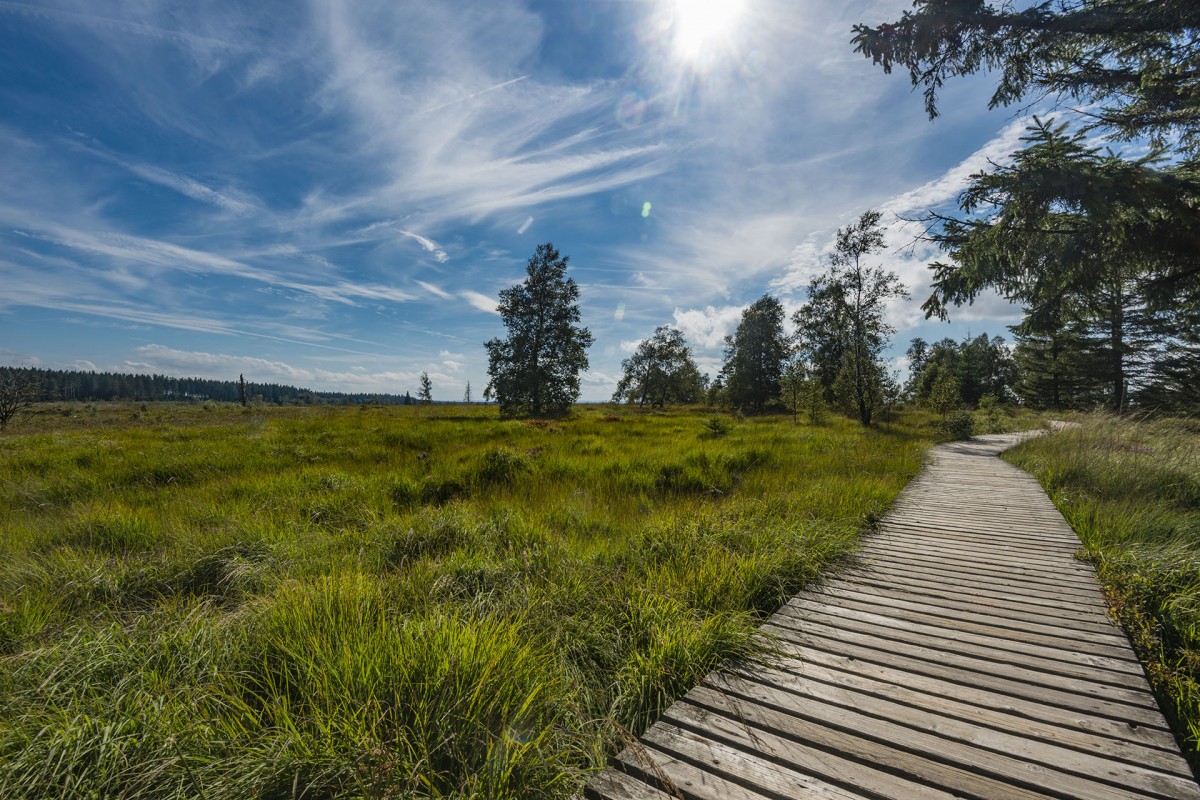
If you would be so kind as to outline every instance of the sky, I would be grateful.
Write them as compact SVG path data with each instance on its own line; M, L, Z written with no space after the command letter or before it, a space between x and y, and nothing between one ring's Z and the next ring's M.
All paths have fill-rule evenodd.
M941 95L942 116L931 123L905 74L886 74L850 46L852 25L896 20L908 4L902 0L526 0L337 0L179 3L160 0L0 2L0 364L279 382L324 391L416 393L420 372L429 372L436 400L461 400L468 381L477 399L487 382L484 341L504 335L497 292L521 281L537 244L551 241L570 261L569 275L580 284L582 321L595 336L581 400L608 400L626 356L659 325L674 325L687 336L703 372L720 369L723 336L733 331L744 307L768 292L797 309L810 279L824 270L835 233L871 207L883 211L889 246L875 259L898 273L913 295L888 309L897 332L887 356L900 368L909 339L1003 334L1021 310L993 296L952 311L949 324L923 319L934 252L902 218L953 206L969 175L1017 149L1027 121L1008 110L987 111L987 76L952 81Z

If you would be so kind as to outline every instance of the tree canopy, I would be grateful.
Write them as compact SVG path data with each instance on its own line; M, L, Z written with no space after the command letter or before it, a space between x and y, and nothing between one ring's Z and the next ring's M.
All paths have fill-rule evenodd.
M502 416L540 416L565 414L580 395L579 373L588 368L587 350L593 340L590 330L580 326L579 288L573 279L566 277L569 257L561 255L550 242L538 246L528 262L526 281L501 291L498 309L508 333L506 339L494 339L487 342L489 384L484 396L496 398Z
M849 409L865 424L870 424L875 410L881 403L889 379L880 354L894 331L883 317L889 299L908 297L907 291L896 274L863 260L884 248L880 212L869 209L853 224L838 231L828 270L809 284L807 302L792 316L797 329L798 346L811 371L820 379L828 400Z
M1045 0L1020 10L1007 3L996 6L981 0L916 0L914 12L905 12L899 21L872 26L854 25L854 48L889 72L897 65L908 70L913 86L923 87L927 112L931 118L938 115L938 94L947 79L986 70L999 76L989 107L1007 106L1033 96L1067 98L1097 106L1088 116L1092 123L1124 139L1147 137L1162 145L1175 140L1194 156L1200 148L1200 5L1193 0Z
M657 327L652 336L640 342L634 353L622 362L623 374L613 395L613 402L625 401L643 406L648 402L653 406L662 406L668 403L695 403L703 400L707 389L707 379L701 374L692 357L691 351L682 332L668 326Z
M721 375L727 399L735 408L761 412L777 401L780 395L780 382L785 361L789 354L790 346L783 328L784 310L780 300L769 295L765 295L745 309L735 333L725 339L725 359Z

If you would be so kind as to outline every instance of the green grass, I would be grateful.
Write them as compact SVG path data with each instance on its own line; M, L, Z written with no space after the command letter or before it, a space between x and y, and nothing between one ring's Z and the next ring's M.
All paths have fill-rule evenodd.
M1082 540L1086 556L1094 564L1114 615L1125 627L1163 708L1194 768L1200 765L1200 480L1200 426L1193 420L1142 421L1094 415L1077 418L1082 427L1057 432L1028 442L1006 454L1007 459L1036 475Z
M728 431L713 436L707 411L646 412L584 406L569 421L501 421L486 407L278 409L117 405L44 407L0 437L0 798L236 798L565 797L674 699L723 661L760 653L755 623L854 547L857 536L918 470L928 441L928 419L911 413L872 430L834 417L821 426L796 425L787 417L734 421Z

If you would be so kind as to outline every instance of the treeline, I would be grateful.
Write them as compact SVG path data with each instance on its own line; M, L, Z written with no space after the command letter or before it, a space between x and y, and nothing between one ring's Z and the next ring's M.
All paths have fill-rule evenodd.
M28 386L32 402L76 401L90 402L105 401L127 401L242 402L244 385L239 381L227 381L198 378L182 378L153 374L134 374L13 367L0 367L0 384ZM417 403L410 395L322 392L281 384L245 382L244 397L250 401L281 405L342 405L373 404L399 405Z

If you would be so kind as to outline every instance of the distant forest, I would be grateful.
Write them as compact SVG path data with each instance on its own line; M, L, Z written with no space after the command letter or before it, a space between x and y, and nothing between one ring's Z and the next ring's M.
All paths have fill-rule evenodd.
M35 387L34 402L73 401L128 401L241 402L240 381L171 377L163 375L127 374L11 367L0 367L0 384L11 379ZM246 396L249 401L283 405L345 405L374 404L397 405L415 404L419 401L406 393L402 395L357 393L319 392L287 385L245 382Z

